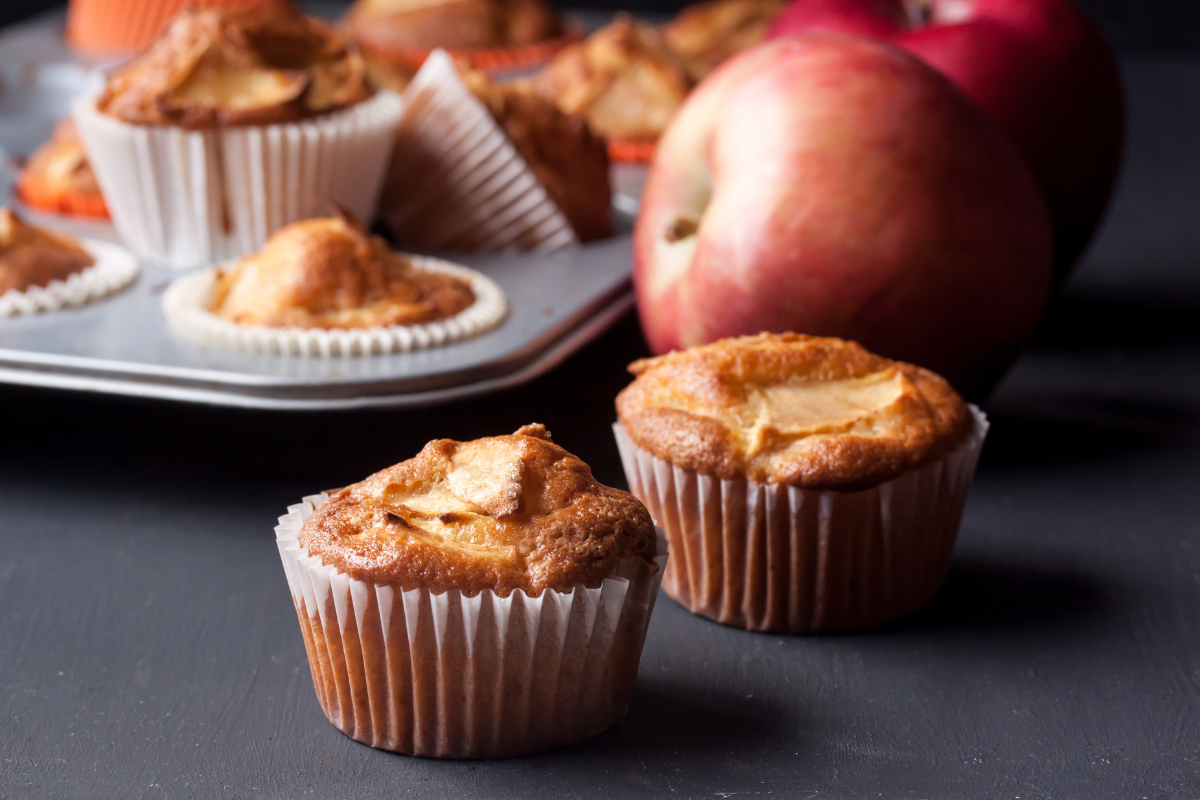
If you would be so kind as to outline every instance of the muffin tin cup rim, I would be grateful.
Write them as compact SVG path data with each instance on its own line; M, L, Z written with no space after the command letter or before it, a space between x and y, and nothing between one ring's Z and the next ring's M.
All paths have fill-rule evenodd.
M84 305L120 290L133 281L139 273L138 261L125 249L112 243L89 238L80 239L80 244L93 258L95 263L63 280L55 280L43 287L32 286L21 291L11 290L0 296L0 317L26 315Z
M508 313L508 301L499 285L483 274L458 264L426 256L408 255L416 268L450 275L468 280L475 295L475 302L459 313L446 319L406 326L384 326L356 329L282 328L233 323L207 310L217 270L234 262L197 269L178 278L164 292L160 306L168 325L173 332L195 342L237 351L301 357L358 357L426 349L479 336L502 324Z

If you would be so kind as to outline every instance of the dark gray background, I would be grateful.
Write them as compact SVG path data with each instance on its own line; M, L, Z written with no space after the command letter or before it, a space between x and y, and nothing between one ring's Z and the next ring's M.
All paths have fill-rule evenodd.
M371 750L338 734L319 712L271 528L287 504L314 490L347 483L414 453L430 437L470 438L542 420L605 481L624 486L607 427L626 363L644 352L632 318L548 376L498 396L422 412L276 415L0 388L0 797L546 797L1198 798L1200 787L1200 58L1141 52L1125 59L1131 114L1127 167L1111 217L1089 259L1050 310L1036 343L988 405L994 424L970 501L950 578L931 606L910 619L871 634L790 638L738 632L690 616L664 596L654 616L632 707L627 719L593 741L535 758L480 763L423 761Z

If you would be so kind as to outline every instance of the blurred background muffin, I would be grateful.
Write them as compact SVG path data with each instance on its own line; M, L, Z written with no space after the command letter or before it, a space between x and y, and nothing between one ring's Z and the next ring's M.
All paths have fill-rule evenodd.
M541 0L363 0L357 0L345 15L343 25L347 33L360 44L375 70L417 68L434 48L447 49L460 65L491 70L501 70L532 66L543 62L573 37L554 8Z
M654 143L685 98L692 84L683 61L666 47L658 29L623 14L582 41L565 48L534 78L538 93L555 103L564 113L585 118L594 132L608 140L611 155L618 160L649 160Z
M27 160L19 175L16 190L19 199L31 208L74 216L107 218L109 213L72 118L66 117L57 124L52 138L39 147Z
M71 110L119 235L140 254L172 267L200 266L244 255L262 245L273 231L337 204L362 220L372 218L402 103L393 92L377 92L368 85L365 63L357 48L326 22L297 13L254 9L185 10L147 52L109 74L104 90L77 98Z
M692 79L698 82L727 58L762 41L775 19L785 6L784 0L710 0L685 7L663 30L663 39L666 46L684 61Z
M284 11L293 8L288 0L69 0L65 36L68 44L76 50L92 54L117 56L135 53L150 45L160 34L173 17L184 8L202 9L211 8L233 9L258 7L276 11Z

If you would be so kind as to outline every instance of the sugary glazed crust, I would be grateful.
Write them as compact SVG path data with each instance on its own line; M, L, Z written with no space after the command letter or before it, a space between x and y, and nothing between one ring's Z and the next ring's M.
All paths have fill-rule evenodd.
M241 125L262 125L295 122L335 112L369 99L373 93L368 83L365 61L358 49L325 23L291 11L255 7L238 9L184 9L147 52L113 72L96 104L99 111L131 124L175 126L192 129Z
M527 425L513 434L464 442L446 439L431 441L417 456L334 493L305 523L298 540L309 552L354 578L408 589L426 588L438 593L455 588L471 595L488 588L503 596L519 588L534 596L546 588L565 591L578 584L596 588L624 558L639 557L652 564L656 551L656 533L646 508L629 493L598 484L585 463L553 443L543 425Z
M873 355L854 342L792 334L762 334L732 339L635 362L629 368L637 379L619 394L615 405L620 419L636 446L678 467L728 479L744 478L765 483L781 483L808 489L854 491L875 486L939 458L963 440L973 424L968 406L943 378L923 368ZM774 424L773 407L765 397L801 405L805 423ZM845 397L861 402L861 408L845 404Z

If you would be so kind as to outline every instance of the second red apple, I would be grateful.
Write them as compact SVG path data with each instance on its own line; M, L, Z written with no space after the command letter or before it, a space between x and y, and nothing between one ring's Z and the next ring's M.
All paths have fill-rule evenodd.
M947 76L1005 133L1031 166L1047 199L1054 224L1057 279L1060 283L1085 249L1103 214L1116 178L1122 148L1123 116L1121 85L1114 58L1098 31L1070 0L794 0L775 21L772 37L819 32L847 33L882 40L908 50Z
M1013 361L1032 332L1051 290L1052 237L1046 205L1027 167L1004 137L947 80L904 51L864 39L815 35L769 43L738 56L707 78L691 95L662 136L647 182L634 235L635 285L643 327L652 348L660 353L725 337L771 330L853 338L871 350L940 371L968 396L983 397Z

